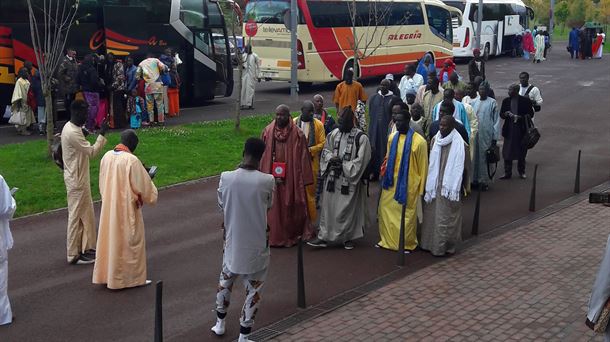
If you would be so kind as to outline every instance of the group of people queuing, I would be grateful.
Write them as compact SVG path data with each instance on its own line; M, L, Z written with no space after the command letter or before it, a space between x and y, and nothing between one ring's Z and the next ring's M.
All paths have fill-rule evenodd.
M351 69L346 70L343 80L336 86L333 102L337 110L337 121L324 108L324 98L319 94L302 104L299 116L292 119L289 106L282 104L276 108L274 120L263 130L261 138L250 138L244 146L243 161L236 170L222 173L218 189L218 203L223 213L224 253L216 300L217 321L211 329L217 336L225 333L225 320L235 279L242 275L247 292L246 301L240 317L240 341L246 341L259 308L269 262L270 247L291 247L302 241L316 248L339 246L347 250L355 248L354 241L364 236L369 206L368 183L378 181L382 192L375 202L380 240L374 246L395 251L399 249L399 237L402 225L405 233L405 254L419 248L439 257L454 253L461 239L462 201L473 185L487 191L493 180L486 162L487 150L496 146L501 133L504 138L504 179L512 178L512 162L517 159L520 178L525 178L525 157L528 149L521 144L526 130L525 120L532 117L542 103L539 89L529 84L529 74L522 72L519 85L509 87L508 97L498 104L494 93L485 77L485 62L478 52L469 67L469 82L461 81L452 61L444 61L441 70L437 71L430 56L426 56L417 64L407 64L401 81L396 85L393 75L387 75L375 93L368 96ZM505 118L502 129L500 118Z
M601 28L598 33L594 30L585 28L584 27L580 29L573 27L569 34L569 39L567 49L571 56L571 59L601 59L603 54L603 47L605 44L605 34Z
M62 100L69 117L72 102L76 99L86 100L88 107L88 117L85 125L88 130L93 131L100 128L102 121L108 120L110 128L124 128L129 127L135 129L153 124L164 125L166 116L173 117L180 114L179 99L180 77L177 69L181 62L178 55L168 48L157 58L152 54L136 65L132 56L127 56L123 59L111 53L104 55L90 54L85 56L80 64L77 61L76 50L68 48L54 75L52 92L53 106L58 99ZM19 71L11 102L11 113L24 112L26 119L23 125L16 125L17 134L28 135L37 130L41 136L46 134L46 116L45 107L49 105L45 101L39 73L30 61L26 61ZM53 114L56 121L56 108L51 108ZM38 124L35 128L36 119Z
M550 37L549 32L545 29L540 29L535 25L533 30L527 29L521 34L514 35L512 42L511 57L522 57L526 60L530 60L530 55L533 63L540 63L546 59L548 50L551 48Z

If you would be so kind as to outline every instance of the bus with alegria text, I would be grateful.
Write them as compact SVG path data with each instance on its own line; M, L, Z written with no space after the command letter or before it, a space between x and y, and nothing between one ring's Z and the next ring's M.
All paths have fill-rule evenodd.
M370 77L403 73L405 63L415 62L428 52L432 55L437 66L441 66L444 59L453 57L452 47L453 39L452 15L460 14L458 10L438 0L353 1L349 0L297 0L298 8L297 32L298 82L304 84L341 80L346 70L354 66L354 42L356 40L360 57L358 74L362 77ZM290 34L284 23L286 15L290 10L290 0L249 0L246 5L244 19L244 36L261 60L261 77L267 80L289 81L291 65ZM257 24L256 35L247 38L248 31L245 26Z

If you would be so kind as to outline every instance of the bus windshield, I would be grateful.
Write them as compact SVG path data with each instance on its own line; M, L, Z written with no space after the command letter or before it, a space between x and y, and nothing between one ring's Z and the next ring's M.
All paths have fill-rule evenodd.
M253 1L249 1L246 6L246 21L253 20L257 23L279 24L284 22L284 16L285 12L290 10L290 2L282 0L281 1L275 0L255 0Z
M426 8L429 25L432 32L436 35L447 41L452 42L453 37L452 28L452 21L450 12L443 8L437 6L427 5L426 4Z

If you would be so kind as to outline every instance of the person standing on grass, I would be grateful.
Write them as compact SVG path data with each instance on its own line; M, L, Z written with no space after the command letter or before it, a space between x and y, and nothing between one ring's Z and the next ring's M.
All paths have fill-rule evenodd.
M351 106L352 110L355 111L359 100L366 104L367 96L361 83L353 79L354 75L354 72L352 68L346 70L343 81L337 85L334 93L333 102L335 103L336 111L338 114L344 107Z
M216 324L210 329L217 335L225 335L225 320L230 303L233 286L236 279L241 276L247 293L245 302L240 317L240 333L238 341L243 342L247 341L252 329L256 315L260 307L262 292L266 279L270 256L267 214L274 201L275 180L273 176L259 171L261 158L266 148L265 144L261 139L250 138L245 142L242 161L237 170L223 172L220 177L218 189L218 203L223 215L224 241L223 257L216 297Z
M479 186L482 191L487 191L490 184L493 180L488 173L488 167L486 159L486 152L490 147L495 146L499 137L499 109L495 100L487 96L487 82L483 82L479 89L480 98L473 101L472 106L476 114L478 121L478 133L473 143L471 144L474 156L473 165L473 183Z
M452 115L443 115L440 120L439 130L431 142L432 147L430 154L428 172L426 179L424 200L425 204L420 247L424 250L430 251L434 256L443 256L448 253L455 253L456 245L461 241L462 223L462 209L463 193L469 184L467 173L470 161L467 143L462 138L455 128L456 120Z
M306 186L307 198L307 203L309 218L312 223L315 223L317 219L316 194L317 179L320 171L320 154L325 145L326 137L324 126L321 121L313 117L314 105L311 101L305 101L301 108L301 115L293 120L295 124L303 133L305 137L310 156L312 172L314 177L313 184Z
M13 246L13 238L11 232L9 223L16 209L16 202L12 195L9 187L3 177L0 174L0 325L10 324L13 320L12 311L7 291L8 275L8 252Z
M243 67L241 97L241 108L254 109L254 102L256 83L260 81L260 64L261 62L257 54L252 51L252 46L247 44L243 58Z
M323 184L321 188L321 207L319 231L316 239L308 242L309 245L316 247L325 247L329 244L342 244L346 250L354 249L353 240L363 237L366 220L366 188L361 180L371 158L371 148L367 135L354 125L354 112L347 106L338 117L339 127L330 133L322 153L321 170Z
M144 204L156 204L158 192L150 176L139 159L134 154L139 141L134 130L128 129L121 133L121 143L105 154L100 163L99 188L102 202L100 214L99 230L99 238L97 242L97 256L94 267L92 279L93 284L104 284L110 289L121 289L151 284L147 278L146 255L144 225L142 210Z
M502 129L502 135L504 138L503 148L502 152L504 161L504 175L499 178L504 180L512 178L512 161L517 160L518 173L521 179L526 179L526 164L527 146L524 146L523 141L527 129L526 124L527 117L534 118L534 111L531 100L527 97L519 95L519 85L514 84L509 87L509 97L503 100L500 110L500 117L505 120Z
M405 211L404 227L405 241L405 251L414 250L418 244L416 233L417 215L417 209L421 196L424 192L425 179L428 165L428 150L425 138L410 129L410 117L408 109L404 106L393 106L402 109L394 116L397 132L389 136L386 156L380 180L382 189L378 209L379 230L380 240L375 246L392 250L398 250L399 246L403 207Z
M90 184L89 159L100 153L106 142L105 134L108 129L108 124L104 121L94 145L90 144L84 136L82 127L87 120L88 107L87 103L81 100L76 100L72 102L70 121L64 125L61 135L62 156L64 168L64 180L67 192L68 214L67 241L67 261L71 264L88 264L93 263L95 259L96 237L94 213Z
M318 94L313 96L314 112L314 118L318 119L323 123L326 135L330 133L335 127L335 121L332 116L325 110L324 105L324 99L322 95Z
M276 118L262 131L262 139L265 143L266 147L260 163L260 171L274 175L276 183L276 188L274 192L274 203L268 215L268 219L270 230L270 246L275 247L290 247L295 245L300 237L304 241L311 239L315 233L308 215L306 187L314 183L314 176L311 165L311 157L306 139L303 133L295 124L290 115L290 108L283 104L276 108Z

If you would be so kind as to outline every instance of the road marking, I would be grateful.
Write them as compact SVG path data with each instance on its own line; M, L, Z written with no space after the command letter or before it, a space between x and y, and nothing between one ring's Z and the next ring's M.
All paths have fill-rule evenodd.
M581 86L585 87L589 87L593 86L595 82L593 81L580 81L577 83Z

